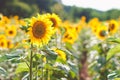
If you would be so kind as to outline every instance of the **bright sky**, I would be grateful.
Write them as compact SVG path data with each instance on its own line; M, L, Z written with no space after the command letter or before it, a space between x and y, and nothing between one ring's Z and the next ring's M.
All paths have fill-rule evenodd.
M92 8L103 11L106 11L114 8L115 9L120 9L120 0L62 0L62 3L65 5L74 5L79 7L88 8Z

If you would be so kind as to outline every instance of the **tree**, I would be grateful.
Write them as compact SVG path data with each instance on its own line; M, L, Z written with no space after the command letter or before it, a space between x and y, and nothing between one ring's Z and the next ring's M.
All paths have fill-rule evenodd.
M0 7L0 12L7 16L16 15L20 16L21 17L28 17L32 15L37 12L39 12L38 7L34 4L31 5L27 3L17 0L10 0L12 1L8 0L1 0L0 4L1 4ZM3 3L1 3L1 2L2 2Z

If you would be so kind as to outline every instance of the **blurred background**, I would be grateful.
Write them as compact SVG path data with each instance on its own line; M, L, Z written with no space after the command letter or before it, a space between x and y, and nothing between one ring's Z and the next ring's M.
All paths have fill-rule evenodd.
M75 3L77 0L73 2L66 0L0 0L0 13L4 14L6 16L12 16L17 15L21 17L22 18L30 17L31 16L36 14L37 13L47 13L47 12L51 13L53 12L59 15L62 19L63 20L69 19L71 21L75 21L80 20L78 19L82 16L86 16L88 22L91 18L97 17L101 20L116 19L118 19L120 11L120 10L114 8L114 9L105 10L103 11L92 8L89 8L89 5L88 7L78 7L74 5L69 5L70 4L68 2ZM101 6L98 7L102 7L104 10L105 4L107 8L108 1L104 4L100 4ZM88 3L88 4L86 3L86 6L89 4L89 2L90 0L88 0L88 1ZM99 3L95 5L97 6L95 7L97 7L98 4L99 6ZM82 6L82 2L81 1L81 6ZM93 0L91 3L94 2ZM117 4L112 3L115 5ZM67 3L68 3L68 5L66 5ZM112 4L111 7L113 6ZM80 0L82 1L84 0L82 0ZM87 1L87 0L86 0L84 1ZM104 5L104 7L102 6Z

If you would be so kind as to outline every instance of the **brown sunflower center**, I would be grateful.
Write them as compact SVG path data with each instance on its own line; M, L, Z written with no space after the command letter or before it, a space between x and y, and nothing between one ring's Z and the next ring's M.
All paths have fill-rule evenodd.
M99 34L101 37L105 37L106 35L106 31L103 30L99 32Z
M13 31L11 30L10 29L9 34L13 34Z
M65 38L68 38L69 35L67 34L66 33Z
M3 46L4 46L4 43L2 41L0 45Z
M109 31L114 30L115 26L115 24L110 24L109 29Z
M55 19L53 18L49 19L51 20L53 24L52 27L55 27L57 24Z
M34 37L37 38L42 38L44 36L46 29L45 24L43 22L39 21L35 22L32 28L32 32Z
M73 37L69 37L70 41L72 38Z
M7 43L8 47L9 47L11 43L10 42L9 40Z

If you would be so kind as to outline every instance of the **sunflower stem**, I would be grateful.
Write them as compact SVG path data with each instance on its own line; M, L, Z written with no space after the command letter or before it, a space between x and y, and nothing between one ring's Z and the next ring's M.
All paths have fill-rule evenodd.
M57 40L57 33L56 31L55 36L56 40L55 38L56 42L56 48L58 46L57 43L58 45Z
M41 67L42 71L42 80L44 80L44 75L43 66L43 62L42 65L42 69Z
M34 80L31 78L33 78L32 73L33 61L33 49L32 51L33 45L31 43L31 48L30 61L30 80Z
M38 66L36 64L36 72L37 70L36 75L36 80L38 80Z
M48 70L48 80L50 80L50 70Z

